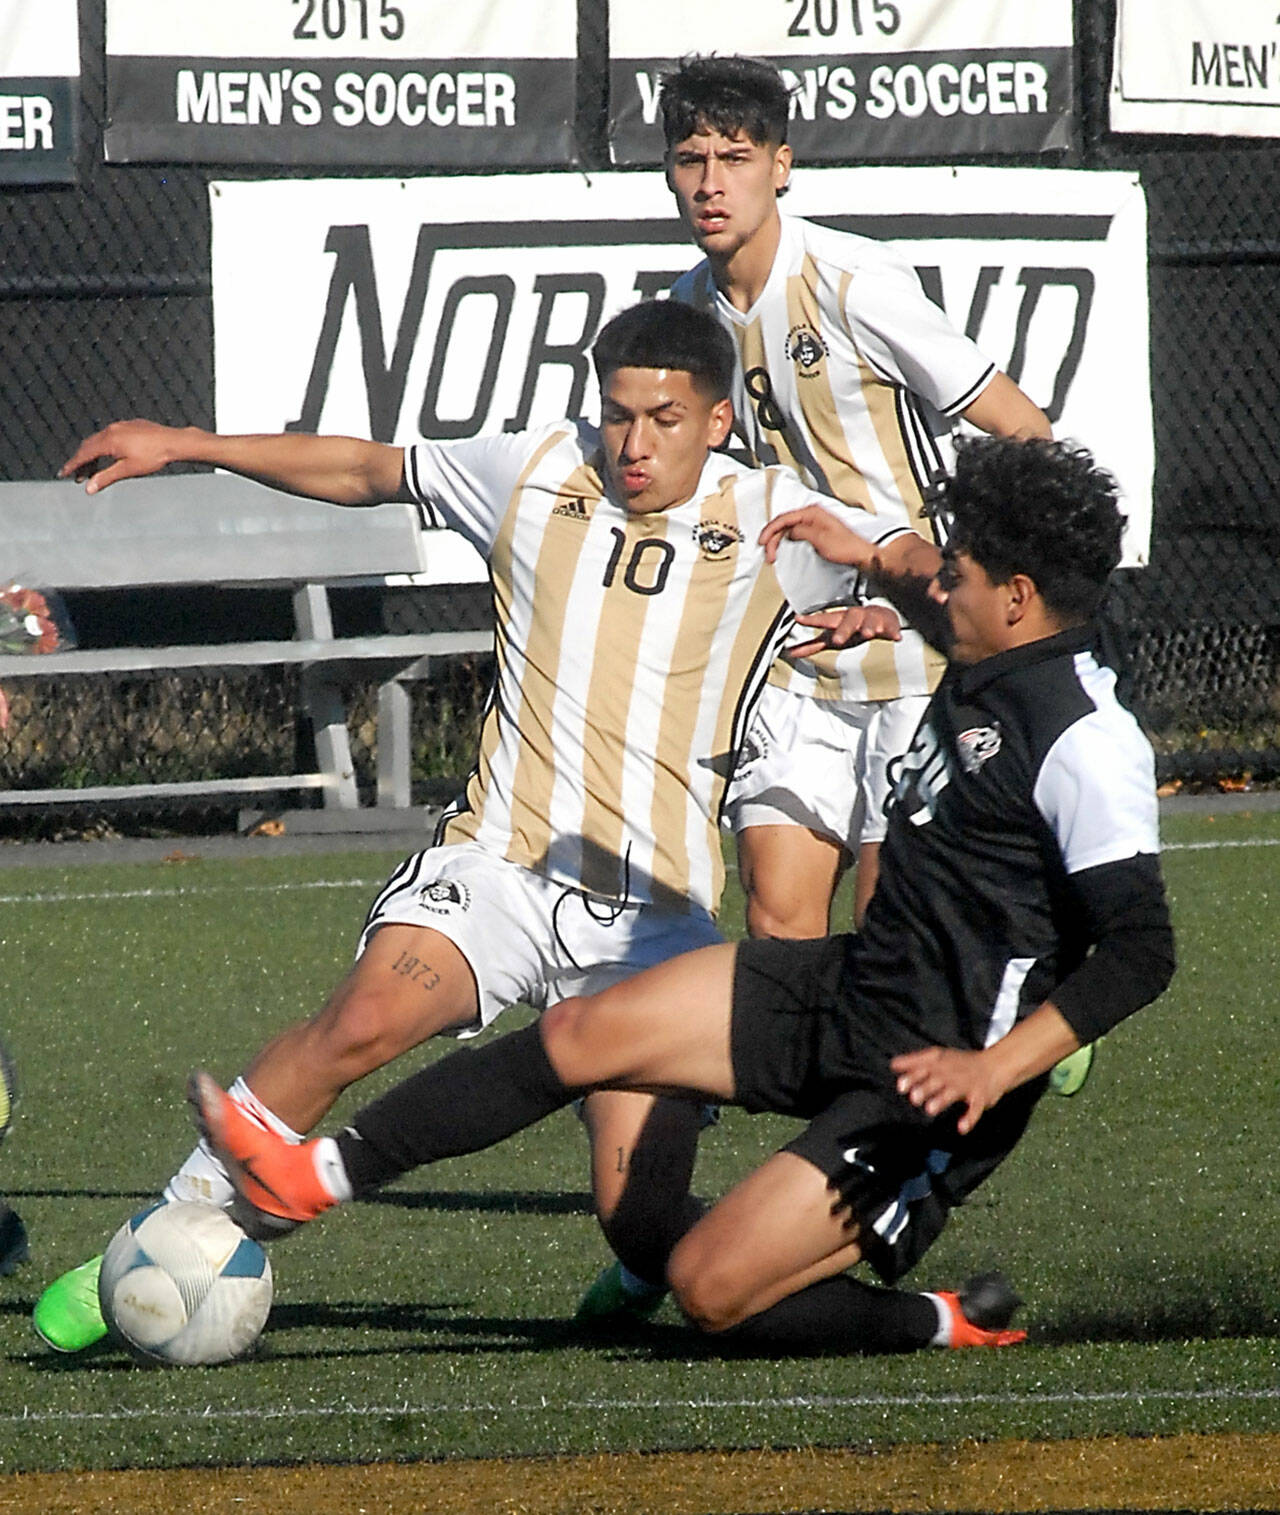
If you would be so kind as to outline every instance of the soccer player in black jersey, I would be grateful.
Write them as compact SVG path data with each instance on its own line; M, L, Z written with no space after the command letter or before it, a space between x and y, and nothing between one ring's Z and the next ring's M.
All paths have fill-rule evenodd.
M764 940L713 946L665 963L597 996L561 1002L530 1028L434 1064L363 1110L342 1136L290 1147L246 1121L206 1074L192 1077L196 1115L232 1172L242 1199L263 1215L298 1222L419 1164L491 1145L596 1086L692 1090L700 1097L803 1117L808 1127L695 1222L669 1255L667 1280L690 1321L753 1347L788 1351L883 1351L1010 1343L1008 1288L928 1293L873 1287L845 1271L864 1260L890 1285L908 1273L942 1229L949 1211L990 1174L1016 1144L1057 1060L1160 995L1174 971L1173 941L1159 868L1153 757L1148 742L1115 697L1113 674L1094 659L1091 621L1119 556L1121 523L1113 481L1083 450L1055 442L979 439L964 445L939 498L953 526L936 578L886 575L868 548L818 506L777 518L764 535L803 537L832 560L857 564L910 604L911 617L948 654L950 665L897 775L879 883L860 933L810 941Z

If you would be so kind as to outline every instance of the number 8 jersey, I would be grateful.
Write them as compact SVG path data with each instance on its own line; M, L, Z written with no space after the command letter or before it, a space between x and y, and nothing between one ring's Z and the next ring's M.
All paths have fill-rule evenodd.
M544 429L446 444L424 443L406 449L406 481L427 526L449 526L464 535L488 561L495 614L496 682L484 720L478 761L460 801L444 816L438 841L473 841L515 863L609 900L716 911L725 878L718 831L719 809L747 718L796 611L852 600L852 572L825 564L806 544L783 542L776 565L768 565L756 539L768 518L815 501L815 494L782 469L751 470L720 454L710 454L692 499L664 511L635 515L609 497L602 480L599 435L590 425L565 422ZM901 530L821 499L864 536L877 524L884 540Z

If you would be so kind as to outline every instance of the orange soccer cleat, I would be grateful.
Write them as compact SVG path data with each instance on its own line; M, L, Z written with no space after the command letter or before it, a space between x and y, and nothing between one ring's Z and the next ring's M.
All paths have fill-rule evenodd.
M239 1196L229 1212L251 1234L261 1238L284 1234L298 1224L313 1219L339 1201L324 1179L316 1156L320 1141L291 1143L258 1121L203 1071L197 1070L189 1077L187 1093L198 1128L221 1163Z
M998 1348L1019 1344L1027 1340L1027 1331L1009 1328L1009 1323L1021 1301L1002 1273L994 1272L973 1277L959 1293L940 1291L934 1296L942 1301L950 1316L950 1338L946 1345L954 1349L976 1347Z

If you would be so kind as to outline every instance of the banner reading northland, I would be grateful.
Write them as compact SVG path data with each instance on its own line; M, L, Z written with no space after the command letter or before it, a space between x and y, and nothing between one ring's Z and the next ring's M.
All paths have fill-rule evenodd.
M75 177L75 151L79 114L80 86L79 38L76 0L8 0L0 10L0 183L71 182Z
M108 117L104 143L108 160L309 165L456 167L563 165L574 159L576 0L491 0L460 5L453 0L177 0L106 0Z
M223 431L343 432L398 443L519 429L562 417L597 414L589 349L601 325L622 307L663 291L698 259L658 173L508 175L427 180L222 182L210 185L217 425ZM927 291L1049 413L1057 434L1085 441L1122 482L1128 519L1127 562L1147 560L1153 455L1149 378L1145 201L1136 174L961 167L816 169L797 171L785 209L847 230L894 240L917 266Z
M791 136L798 161L858 161L1051 151L1070 146L1073 126L1073 35L1070 0L801 0L609 0L612 154L617 164L656 163L664 151L658 111L658 77L683 55L713 53L751 54L775 62L794 89Z
M1280 137L1280 4L1275 0L1185 0L1119 0L1110 102L1113 131Z

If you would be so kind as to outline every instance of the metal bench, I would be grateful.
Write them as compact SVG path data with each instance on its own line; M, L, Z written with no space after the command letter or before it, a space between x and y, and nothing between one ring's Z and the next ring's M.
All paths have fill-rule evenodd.
M438 584L473 583L484 578L483 564L462 539L449 532L421 531L413 507L395 504L355 510L296 498L225 474L200 474L124 481L93 497L71 482L0 483L0 533L3 576L45 590L122 590L170 586L287 588L292 593L294 637L157 647L126 646L58 651L42 656L0 655L0 682L68 673L178 672L223 667L294 665L301 667L302 703L315 732L317 770L280 775L65 789L0 790L0 806L318 789L328 810L359 810L346 713L336 674L354 664L370 666L378 675L377 805L404 809L410 805L409 682L424 675L431 657L491 649L491 630L335 636L329 588L387 583L388 578Z

